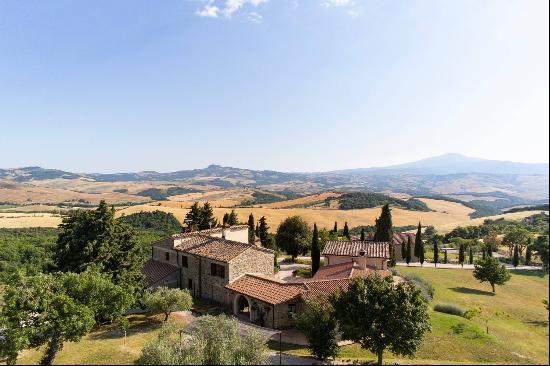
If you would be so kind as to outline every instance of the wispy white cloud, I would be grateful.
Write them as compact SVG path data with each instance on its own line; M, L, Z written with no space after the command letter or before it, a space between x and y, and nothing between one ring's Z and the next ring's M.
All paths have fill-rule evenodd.
M258 23L259 23L263 20L263 16L262 15L258 13L253 11L253 12L248 13L248 19L253 22Z
M353 1L351 0L324 0L322 4L326 7L339 7L352 5Z
M217 18L218 16L223 14L227 18L231 18L233 14L248 6L255 8L264 3L268 2L270 0L218 0L220 1L212 0L202 0L203 6L196 10L195 14L202 17L206 17ZM247 14L249 19L258 23L263 18L258 12L252 12Z

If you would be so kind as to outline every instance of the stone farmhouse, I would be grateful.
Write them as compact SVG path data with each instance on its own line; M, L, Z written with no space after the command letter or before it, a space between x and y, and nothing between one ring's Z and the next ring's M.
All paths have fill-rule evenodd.
M150 289L161 286L188 289L194 297L212 300L225 306L236 316L259 325L278 329L291 327L292 314L300 311L305 300L337 291L346 290L350 281L354 278L377 273L383 276L392 275L387 269L387 262L389 258L389 244L369 241L328 241L323 252L325 263L312 278L284 281L276 278L274 271L274 253L270 250L248 242L248 225L226 227L174 235L152 244L151 258L142 269Z

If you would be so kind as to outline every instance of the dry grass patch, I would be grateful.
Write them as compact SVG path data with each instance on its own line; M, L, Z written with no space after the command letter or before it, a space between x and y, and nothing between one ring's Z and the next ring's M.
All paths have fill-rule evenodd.
M48 213L22 213L0 212L0 228L15 228L38 227L56 227L60 224L62 219L61 216Z

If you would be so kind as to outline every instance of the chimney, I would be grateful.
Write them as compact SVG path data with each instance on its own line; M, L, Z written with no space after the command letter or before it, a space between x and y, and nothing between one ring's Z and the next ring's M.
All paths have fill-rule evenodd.
M360 250L359 255L358 259L357 257L357 262L359 269L364 270L366 270L366 255L365 257L366 252L364 250Z
M224 225L223 227L222 225L222 239L226 239L226 235L228 231L228 227Z

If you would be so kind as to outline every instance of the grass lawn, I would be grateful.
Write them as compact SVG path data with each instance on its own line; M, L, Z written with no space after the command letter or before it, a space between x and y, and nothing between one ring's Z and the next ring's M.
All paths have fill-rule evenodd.
M162 324L163 315L149 317L142 315L134 315L129 317L131 324L130 328L127 334L127 343L126 348L123 344L123 332L118 329L114 329L110 326L103 326L84 337L81 341L76 343L70 342L65 343L64 347L57 355L53 364L103 364L107 365L111 364L118 365L124 364L131 365L138 359L143 345L149 340L155 338ZM23 351L17 361L17 364L38 364L43 354L43 348ZM172 314L170 321L177 321Z
M548 276L540 276L534 272L524 271L512 271L512 280L502 287L498 287L494 296L488 284L481 284L473 278L471 270L464 270L400 267L399 271L403 273L414 273L430 281L436 290L431 306L441 302L456 304L466 310L472 308L481 308L481 315L471 320L456 316L431 311L432 332L427 334L421 347L414 359L398 358L389 353L384 356L386 363L393 362L404 364L477 364L481 363L494 364L548 364L549 358L548 335L548 312L540 301L544 298L548 299ZM357 344L340 347L339 359L364 362L377 360L374 355L361 349ZM305 356L310 354L305 348L287 344L282 347L286 353ZM278 344L270 343L273 349L278 351ZM485 334L487 324L489 328L489 335ZM485 317L489 319L486 325Z

